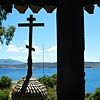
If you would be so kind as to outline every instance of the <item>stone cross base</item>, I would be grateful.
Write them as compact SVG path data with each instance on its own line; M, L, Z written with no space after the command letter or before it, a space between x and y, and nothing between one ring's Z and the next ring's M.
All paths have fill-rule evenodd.
M26 77L23 78L17 82L17 83L12 92L12 100L46 100L47 96L47 90L45 86L38 81L32 77L30 79L26 79Z

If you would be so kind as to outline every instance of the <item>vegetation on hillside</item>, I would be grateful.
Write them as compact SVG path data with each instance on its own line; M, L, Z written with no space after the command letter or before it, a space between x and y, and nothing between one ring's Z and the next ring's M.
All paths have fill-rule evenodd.
M85 96L85 100L100 100L100 87L96 89L94 93L87 93Z
M7 76L2 76L0 80L0 89L5 88L10 88L11 86L11 79Z
M37 80L39 81L46 86L48 94L47 99L45 100L57 100L56 88L57 74L53 74L52 76L45 76L45 75Z
M0 100L11 100L10 97L11 87L12 83L11 79L7 76L2 76L0 79Z

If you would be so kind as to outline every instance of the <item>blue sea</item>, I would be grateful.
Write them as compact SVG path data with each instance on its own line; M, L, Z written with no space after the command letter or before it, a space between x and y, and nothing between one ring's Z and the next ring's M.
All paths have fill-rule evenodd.
M100 87L100 68L85 68L85 93L89 93L87 92L93 93L97 87ZM27 68L0 68L0 77L6 75L4 76L9 76L12 80L13 81L14 81L21 79L24 75L25 77L27 73ZM36 78L42 77L44 75L51 76L53 74L57 73L57 69L55 68L43 68L45 69L41 68L33 68L33 74L34 72L33 76Z
M89 93L87 92L92 93L96 90L96 88L100 87L100 68L85 68L85 93Z
M11 78L13 80L11 81L15 81L18 80L27 75L27 68L0 68L0 77L3 76L7 76ZM57 73L57 69L55 68L43 68L45 69L41 68L34 68L32 69L33 75L36 79L37 78L41 77L45 75L47 76L51 76L53 74Z

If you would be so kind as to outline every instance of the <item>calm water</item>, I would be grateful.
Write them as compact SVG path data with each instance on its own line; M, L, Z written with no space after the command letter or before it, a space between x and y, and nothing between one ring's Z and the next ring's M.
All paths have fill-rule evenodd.
M100 87L100 68L85 68L85 93L89 92L92 93L94 92L97 87Z
M100 86L100 68L85 68L85 93L91 92L92 94L98 86L99 88ZM0 68L0 77L4 75L7 76L8 76L14 81L21 79L23 76L26 76L27 70L27 68ZM34 68L33 71L35 79L36 78L42 77L43 75L43 68ZM44 74L49 76L53 74L57 73L57 69L55 68L45 68L44 70Z
M21 79L24 75L25 77L27 73L27 68L0 68L0 77L6 75L4 76L8 76L14 81ZM33 76L36 78L42 77L44 75L48 75L49 76L53 74L57 73L57 69L55 68L44 68L44 74L43 72L43 68L33 68L33 74L34 72Z

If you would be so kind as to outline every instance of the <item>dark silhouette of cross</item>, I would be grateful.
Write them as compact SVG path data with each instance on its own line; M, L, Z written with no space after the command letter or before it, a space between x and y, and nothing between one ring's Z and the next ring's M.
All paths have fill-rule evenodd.
M27 20L28 21L30 22L28 23L19 23L18 26L23 27L29 27L29 45L25 45L27 46L25 47L29 49L28 60L28 65L27 76L29 79L32 75L32 51L36 51L34 50L36 49L32 48L32 34L33 28L32 30L33 26L44 26L44 23L33 23L33 21L37 20L32 16L34 15L30 15L29 19L28 17Z

